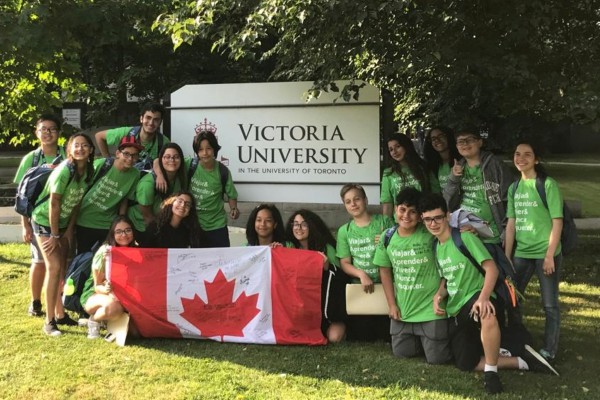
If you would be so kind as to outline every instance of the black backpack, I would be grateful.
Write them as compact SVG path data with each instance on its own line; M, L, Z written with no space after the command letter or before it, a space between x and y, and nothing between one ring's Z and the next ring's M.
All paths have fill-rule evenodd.
M563 200L563 226L561 234L561 250L563 255L569 255L575 249L578 239L577 229L574 220L572 212L565 202ZM536 178L536 189L540 197L545 208L548 209L547 198L545 188L545 177L540 177L539 174ZM519 178L514 181L513 200L519 183L521 179Z
M145 151L143 151L143 155L140 156L140 158L134 165L135 168L141 171L153 170L153 158ZM139 134L141 130L141 126L133 126L127 135L134 138L136 142L141 144ZM163 145L163 137L161 133L157 130L154 141L158 139L158 150L162 149Z
M92 273L92 263L94 255L101 243L97 242L92 248L91 250L77 255L71 262L68 267L63 292L63 305L65 309L79 313L86 313L80 301L82 294L90 287L85 285Z
M49 194L40 199L38 199L44 188L49 176L56 166L62 162L62 156L58 155L51 164L45 164L33 167L27 170L17 188L15 203L15 211L19 214L27 217L31 217L33 210L42 203L48 200ZM74 167L68 163L70 174L67 186L73 178L75 171Z
M228 179L229 173L229 169L223 164L217 160L215 160L216 164L218 165L222 189L223 199L225 201L227 201L226 186ZM191 182L192 178L198 167L199 163L199 158L194 156L191 161L188 173L188 188L192 187L191 186Z
M519 305L519 299L520 295L516 289L515 280L515 272L510 263L500 262L494 259L494 262L498 270L498 277L495 285L494 290L498 298L503 304L507 311L512 308L517 308ZM474 258L464 243L462 239L460 230L456 228L451 228L451 237L454 244L459 250L478 270L485 277L485 272L481 265ZM437 248L439 240L433 240L433 248L434 256L437 264Z

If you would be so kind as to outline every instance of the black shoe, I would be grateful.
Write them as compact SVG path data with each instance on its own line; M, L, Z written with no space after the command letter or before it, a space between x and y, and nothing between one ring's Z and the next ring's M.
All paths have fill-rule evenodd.
M74 326L78 326L78 322L72 319L69 315L65 313L65 315L61 318L57 319L56 322L59 325Z
M559 374L545 358L540 354L528 345L526 344L524 347L525 351L522 356L522 357L528 365L530 370L536 372L559 375Z
M503 392L503 387L497 372L490 371L486 371L484 374L484 386L487 393L492 394L497 394Z
M54 337L60 336L63 333L58 329L55 318L49 322L47 324L45 321L43 328L43 333L49 336Z
M42 305L40 300L33 300L30 304L28 310L28 314L31 316L37 317L41 317L45 315L45 314L42 310Z

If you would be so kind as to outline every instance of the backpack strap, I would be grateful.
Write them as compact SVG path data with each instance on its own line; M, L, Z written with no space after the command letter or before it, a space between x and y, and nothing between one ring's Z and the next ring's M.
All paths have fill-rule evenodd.
M34 152L32 162L32 167L35 167L39 165L39 161L40 161L43 155L43 151L41 147Z
M481 274L485 276L485 272L480 264L475 259L470 252L464 243L462 239L461 233L458 228L451 228L451 236L454 244L459 250L478 270Z
M196 156L194 156L191 161L190 166L188 172L188 188L190 188L193 175L194 175L198 167L199 163L199 158Z
M92 182L88 187L87 191L86 192L90 190L102 177L106 175L106 174L112 166L114 162L114 158L110 157L107 157L101 167L95 175L94 178Z
M398 228L398 226L397 224L387 229L386 230L384 234L384 248L387 248L391 240L391 239Z
M67 167L69 170L69 177L65 186L66 187L69 185L74 177L75 173L75 166L69 162L67 162ZM47 195L35 202L32 208L32 211L37 207L46 201L50 198L50 193L47 194ZM62 156L58 155L53 161L51 165L55 167L61 163L62 161Z
M545 184L545 177L543 180L538 174L536 177L536 189L541 198L542 202L546 209L548 209L547 196L546 197Z

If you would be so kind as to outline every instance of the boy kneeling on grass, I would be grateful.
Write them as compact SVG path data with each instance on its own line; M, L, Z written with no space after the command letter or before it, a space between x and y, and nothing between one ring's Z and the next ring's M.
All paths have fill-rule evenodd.
M463 371L475 370L484 372L484 387L489 394L501 393L503 389L497 372L498 368L505 369L517 369L559 374L540 354L526 344L522 357L505 357L499 355L501 334L496 314L496 299L493 291L498 274L497 268L491 256L479 238L469 232L462 232L461 237L464 244L474 258L482 267L485 272L485 277L455 245L452 239L447 206L443 197L436 194L428 194L423 197L419 209L423 222L429 231L438 240L436 258L441 279L439 288L433 299L434 312L438 315L447 315L453 318L450 335L451 347L456 366ZM442 301L448 297L446 309L441 308Z

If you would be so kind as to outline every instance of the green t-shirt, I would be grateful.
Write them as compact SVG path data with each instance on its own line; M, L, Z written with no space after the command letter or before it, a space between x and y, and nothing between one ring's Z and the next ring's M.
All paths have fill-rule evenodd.
M145 206L151 206L153 214L156 216L158 215L163 198L155 189L155 181L154 176L150 173L146 173L139 181L136 187L135 192L130 199L136 203L128 208L128 216L132 221L136 230L143 233L146 229L140 205ZM169 183L166 194L165 194L164 198L166 198L172 194L181 191L181 183L179 179L176 179L173 183Z
M34 158L34 154L40 151L39 148L30 152L23 157L18 168L12 183L20 183L27 170L35 166L46 164L51 164L54 159L59 155L62 155L63 159L67 159L63 147L59 146L58 149L58 154L54 153L49 155L40 156L37 165L33 165Z
M215 159L215 164L212 171L205 170L200 163L191 179L190 190L196 201L197 211L199 222L203 230L210 231L222 228L227 225L227 214L224 207L223 194L223 190L219 168ZM225 192L230 199L237 199L238 194L233 183L231 174L228 170L228 178L225 187ZM190 170L189 169L192 159L188 157L185 161L186 172Z
M95 293L94 276L94 271L101 272L105 270L106 262L106 254L108 250L109 245L105 243L101 246L98 249L94 255L92 261L92 272L86 281L84 285L83 291L80 297L80 301L81 305L85 307L87 300Z
M395 206L395 199L397 194L403 189L409 187L413 187L421 191L423 190L419 181L414 176L408 167L402 165L401 170L405 176L404 180L397 172L392 172L391 168L386 168L383 173L381 184L381 188L380 203L393 203ZM432 192L439 193L440 191L440 185L437 178L432 174L429 176Z
M106 141L108 145L112 145L117 146L120 142L122 138L128 135L132 128L133 127L122 127L118 128L110 129L106 131ZM154 140L149 142L144 142L140 143L144 146L144 150L140 152L139 157L140 161L148 155L153 159L157 158L160 150L159 145L159 141L157 136L155 136ZM163 145L171 142L166 136L159 132L156 134L162 136Z
M87 173L77 181L75 178L71 178L71 173L68 165L69 161L65 160L58 165L51 173L41 194L38 200L43 198L48 195L53 193L61 195L61 202L59 221L59 229L66 228L74 208L79 204L87 189L88 185L85 181ZM33 210L32 218L37 224L50 227L49 216L50 203L49 198Z
M95 183L85 195L77 220L77 225L90 228L101 229L109 229L114 219L118 214L120 203L124 198L132 196L139 179L140 173L136 168L131 168L126 171L119 171L114 164L113 164L106 174ZM105 161L104 157L94 161L95 173L98 173Z
M520 258L539 259L544 258L549 244L549 239L552 228L552 218L563 218L563 200L556 181L548 176L544 183L548 208L545 207L536 188L536 179L521 179L515 192L513 183L509 189L508 195L507 218L515 218L515 239L516 243L515 256ZM561 250L560 241L554 256L558 255Z
M480 165L473 167L466 165L465 166L461 183L461 188L463 192L462 200L460 206L464 210L469 211L488 223L494 237L483 240L487 243L500 243L500 234L494 219L490 205L486 197L483 179L483 174Z
M339 260L336 255L336 250L332 245L328 244L327 244L325 253L327 257L327 259L330 265L333 265L340 268L340 264Z
M440 188L443 189L446 185L448 181L451 170L450 165L446 163L442 163L444 164L441 164L438 170L438 175L437 173Z
M384 268L392 268L393 279L396 303L400 310L402 322L423 322L447 318L435 314L433 310L433 297L439 288L440 278L434 259L432 245L433 237L421 223L413 234L407 237L401 237L396 231L391 238L386 249L383 238L379 243L374 256L373 263Z
M341 226L337 232L337 243L336 254L339 259L350 257L353 266L364 271L376 283L380 282L379 268L373 262L373 257L376 249L375 240L375 235L381 235L384 230L394 225L393 221L389 217L378 214L373 214L369 225L362 227L357 226L353 220L348 223ZM353 278L353 282L360 282L359 278Z
M444 244L438 243L437 250L437 259L441 276L447 280L447 288L449 296L446 311L449 316L456 316L467 301L471 299L475 293L482 290L484 282L484 277L479 271L459 249L455 245L451 237ZM479 238L470 232L463 232L461 235L463 242L475 260L480 264L486 260L492 260L491 256Z

